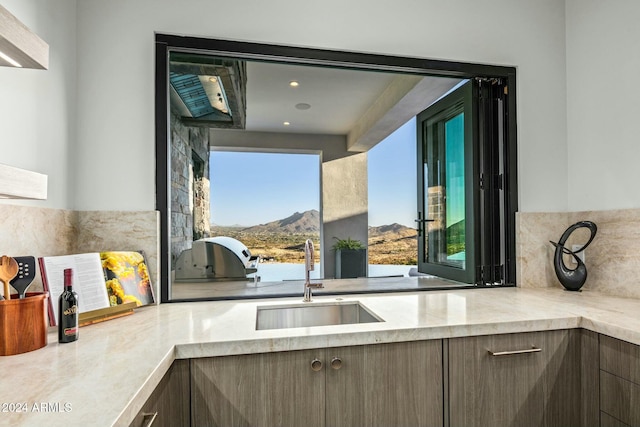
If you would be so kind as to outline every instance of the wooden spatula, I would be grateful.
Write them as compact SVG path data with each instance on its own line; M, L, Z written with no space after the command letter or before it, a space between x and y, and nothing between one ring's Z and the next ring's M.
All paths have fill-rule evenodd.
M15 259L14 259L5 255L0 258L0 281L2 281L4 285L4 297L6 300L10 300L10 281L17 275L19 268L18 264Z

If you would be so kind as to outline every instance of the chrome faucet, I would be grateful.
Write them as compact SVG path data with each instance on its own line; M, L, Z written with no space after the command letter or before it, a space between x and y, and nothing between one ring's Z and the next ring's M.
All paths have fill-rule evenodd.
M314 247L313 242L309 239L307 239L304 246L305 258L305 276L304 291L304 295L303 302L312 302L312 288L321 288L323 287L322 283L316 283L312 284L310 281L310 271L314 271Z

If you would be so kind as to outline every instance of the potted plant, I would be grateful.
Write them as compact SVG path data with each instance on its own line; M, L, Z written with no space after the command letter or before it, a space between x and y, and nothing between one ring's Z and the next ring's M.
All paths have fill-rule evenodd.
M333 237L337 240L332 248L335 252L335 278L354 278L367 276L367 251L366 247L361 241L352 239L349 237L345 239L340 239Z

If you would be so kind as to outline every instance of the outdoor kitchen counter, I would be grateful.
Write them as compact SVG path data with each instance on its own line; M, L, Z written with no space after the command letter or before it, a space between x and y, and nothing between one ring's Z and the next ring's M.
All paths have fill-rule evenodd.
M572 328L584 328L640 345L640 300L610 297L590 292L569 292L558 289L495 288L405 293L315 297L311 304L334 301L358 301L386 321L376 323L255 331L256 306L301 303L301 297L281 299L184 303L165 304L138 309L133 315L81 328L78 342L58 345L56 333L51 332L46 348L15 356L0 357L0 425L51 426L128 425L175 359L353 345Z

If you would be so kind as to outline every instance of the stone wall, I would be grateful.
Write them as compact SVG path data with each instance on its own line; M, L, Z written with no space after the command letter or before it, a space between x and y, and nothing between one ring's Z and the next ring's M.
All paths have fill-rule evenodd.
M176 115L172 114L171 119L171 256L172 263L182 251L191 247L193 240L209 236L210 230L210 221L209 204L210 200L209 183L209 133L207 128L188 127L184 125Z
M193 185L194 189L193 228L193 238L196 240L210 236L210 182L208 177L195 177Z

